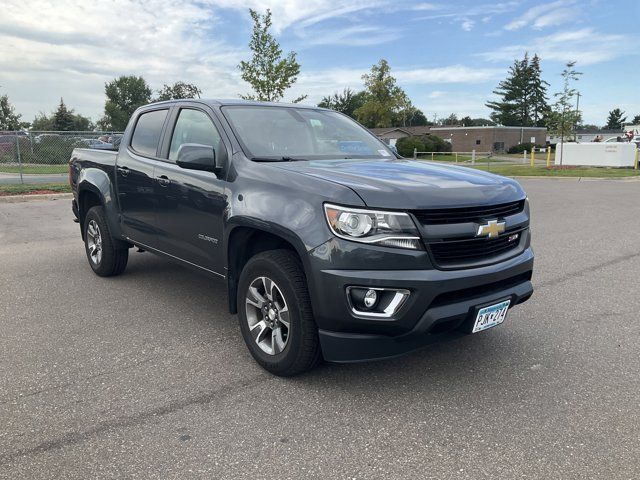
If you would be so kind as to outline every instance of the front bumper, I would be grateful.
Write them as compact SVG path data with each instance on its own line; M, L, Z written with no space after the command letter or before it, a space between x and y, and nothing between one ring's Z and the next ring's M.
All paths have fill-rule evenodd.
M531 278L533 266L533 251L528 247L522 254L501 263L473 269L446 271L433 269L423 270L320 270L315 274L311 293L323 354L327 361L338 362L352 362L386 358L404 354L432 343L458 337L470 330L477 308L509 299L514 306L527 300L533 293ZM376 319L360 317L352 312L348 304L345 291L348 286L383 287L408 289L411 293L410 297L394 317L386 319Z

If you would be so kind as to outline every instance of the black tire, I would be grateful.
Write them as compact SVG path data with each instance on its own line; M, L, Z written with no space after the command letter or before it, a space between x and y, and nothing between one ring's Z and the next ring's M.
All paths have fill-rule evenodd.
M113 239L110 233L104 212L103 206L94 206L86 214L83 224L84 232L85 250L90 266L97 275L104 277L119 275L125 270L128 260L128 248L116 247L117 243ZM90 229L95 232L96 227L100 241L100 255L94 254L95 250L92 250L92 245L95 245L95 233L91 234Z
M288 250L273 250L258 254L250 259L245 266L240 276L238 289L237 304L242 335L252 356L264 369L278 376L292 376L309 370L318 364L321 358L321 352L318 335L318 329L314 319L305 276L300 261L296 255ZM289 325L286 344L281 352L274 354L265 353L256 342L250 330L247 311L247 296L250 285L261 277L267 277L273 280L287 305Z

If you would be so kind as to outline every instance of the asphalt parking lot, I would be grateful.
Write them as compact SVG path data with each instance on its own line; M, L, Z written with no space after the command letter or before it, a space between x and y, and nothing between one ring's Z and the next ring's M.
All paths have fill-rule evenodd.
M124 276L103 280L89 269L68 199L0 205L0 478L363 478L489 478L640 479L640 181L524 180L532 203L534 244L536 252L535 295L529 302L511 311L506 323L496 328L390 361L352 365L324 365L307 375L285 380L269 375L253 362L241 339L235 317L227 314L225 285L151 255L133 252Z

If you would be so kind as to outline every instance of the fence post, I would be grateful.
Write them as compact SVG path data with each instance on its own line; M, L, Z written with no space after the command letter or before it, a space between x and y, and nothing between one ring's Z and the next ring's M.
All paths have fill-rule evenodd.
M532 147L530 159L530 165L532 168L536 165L534 163L535 161L535 147Z
M547 149L547 154L546 163L548 169L550 167L551 159L551 150L552 150L551 146L548 146Z
M459 162L458 161L458 152L455 152L455 163Z
M523 152L523 159L522 163L525 164L527 159L527 155L528 153L526 149Z
M472 165L475 165L476 153L475 149L473 149L472 152L471 161Z
M431 152L431 160L433 163L434 159L434 152Z
M23 184L24 183L23 178L22 166L21 159L20 148L18 131L15 132L16 146L16 152L19 169L20 178L20 182Z
M634 168L636 170L638 170L639 166L639 155L640 149L636 149L636 153L635 157Z
M417 159L417 148L414 148L413 155L413 159Z

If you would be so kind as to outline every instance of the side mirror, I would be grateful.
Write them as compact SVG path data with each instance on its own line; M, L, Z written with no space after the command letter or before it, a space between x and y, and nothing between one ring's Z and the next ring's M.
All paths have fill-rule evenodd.
M221 166L216 163L216 154L213 146L193 143L185 143L180 146L178 150L176 164L182 168L186 169L208 171L213 172Z

